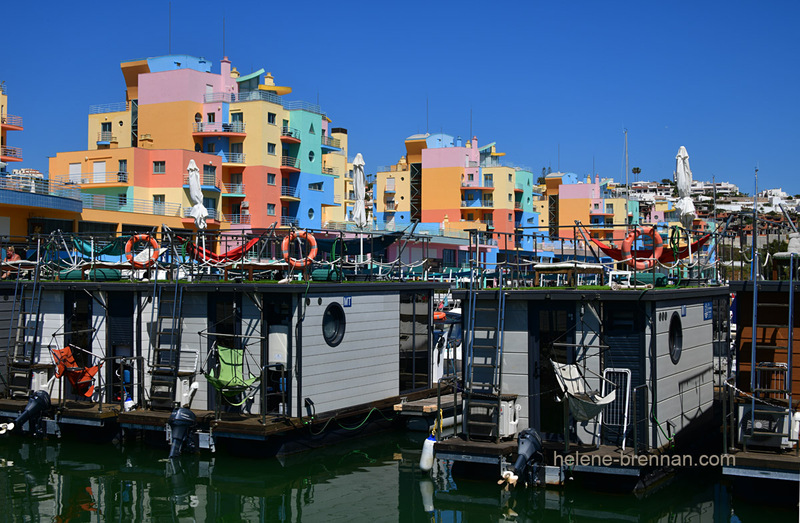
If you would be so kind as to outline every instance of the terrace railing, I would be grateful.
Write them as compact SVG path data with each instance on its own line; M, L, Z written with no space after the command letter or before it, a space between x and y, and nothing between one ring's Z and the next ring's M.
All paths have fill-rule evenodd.
M101 104L89 105L89 114L98 114L114 112L124 112L128 110L131 105L127 102L117 102L113 103Z
M17 126L22 127L23 125L23 117L19 116L7 114L2 114L4 115L0 115L0 123L7 125Z
M244 122L195 122L193 125L193 132L220 133L245 133L245 126Z
M84 193L79 195L85 209L110 211L169 216L181 216L182 205L178 203L162 202L143 199L135 199L109 195L90 194Z

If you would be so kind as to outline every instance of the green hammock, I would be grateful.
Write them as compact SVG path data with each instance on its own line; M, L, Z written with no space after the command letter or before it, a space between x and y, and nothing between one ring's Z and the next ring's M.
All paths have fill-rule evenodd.
M244 355L244 351L229 348L218 345L216 349L218 362L216 369L216 377L209 373L205 374L206 379L222 396L228 403L234 406L241 406L248 400L248 394L241 401L235 402L237 397L251 388L253 384L260 380L261 375L253 376L245 380L242 375Z
M119 237L113 240L101 249L99 251L95 244L94 256L106 255L121 256L125 253L125 246L127 242L127 238ZM83 255L91 257L93 255L92 250L92 243L82 240L77 237L73 237L73 243L77 251Z

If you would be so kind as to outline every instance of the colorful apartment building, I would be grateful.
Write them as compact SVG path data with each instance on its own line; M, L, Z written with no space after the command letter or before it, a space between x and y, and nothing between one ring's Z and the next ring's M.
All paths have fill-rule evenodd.
M21 131L23 128L23 122L22 117L8 113L8 102L6 85L3 81L0 85L0 162L7 164L10 162L21 162L23 158L21 148L8 145L7 134L10 131Z
M83 230L127 232L166 225L178 229L193 229L186 167L192 159L202 170L203 205L209 210L208 229L226 232L257 232L274 225L283 227L320 228L326 221L342 219L343 174L347 171L347 129L330 127L331 121L318 105L284 100L292 88L275 85L273 76L262 69L242 76L226 57L220 61L219 72L213 72L210 60L184 55L171 55L124 62L121 67L126 87L125 102L91 106L88 121L88 141L86 150L59 153L50 160L50 178L81 188L85 216L79 227Z

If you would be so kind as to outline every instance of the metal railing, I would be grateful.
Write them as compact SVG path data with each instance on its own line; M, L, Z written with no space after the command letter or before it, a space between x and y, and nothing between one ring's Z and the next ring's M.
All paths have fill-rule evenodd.
M340 148L341 140L324 135L321 137L322 141L322 145L331 147Z
M299 158L288 156L281 156L281 166L293 168L300 169L300 162Z
M516 185L515 183L515 190L519 190L524 191L525 185L521 183L517 183Z
M386 180L386 186L384 190L384 192L389 193L396 193L394 179L391 178Z
M297 218L286 216L281 216L281 218L280 222L281 226L295 226L295 227L299 225L299 222Z
M1 84L0 85L0 94L4 94L4 96L7 92L7 86L3 83Z
M224 102L229 103L237 102L260 101L265 101L279 105L282 105L282 98L278 95L272 92L260 90L252 90L250 91L244 91L237 93L230 93L218 92L208 93L204 95L204 103Z
M469 200L461 202L461 207L493 207L493 200Z
M113 135L111 131L100 131L102 132L98 132L97 141L98 142L117 142L117 138Z
M212 186L220 189L220 182L216 175L217 174L206 173L200 174L200 181L202 186ZM183 181L183 185L189 185L189 175L185 173Z
M0 189L22 192L62 197L80 200L80 190L76 187L65 184L58 180L39 179L30 177L21 177L12 175L10 176L0 176Z
M68 175L68 174L52 176L52 179L62 183L71 185L78 184L93 184L116 183L128 183L128 173L120 171L118 172L102 172Z
M281 189L281 196L284 196L297 197L297 187L295 186L282 186Z
M229 122L225 123L221 122L193 122L193 132L218 133L245 133L245 126L244 122Z
M82 201L84 209L124 212L144 214L171 216L180 216L182 207L180 203L161 202L143 199L135 199L109 195L88 194L84 193L79 196Z
M515 200L514 205L514 209L517 210L521 210L522 208L522 203L520 202L516 202Z
M124 112L128 110L130 106L128 102L117 102L113 103L101 104L89 105L89 114L98 114L114 112Z
M394 202L386 202L385 206L385 210L388 211L395 211L396 209L396 203Z
M487 157L489 158L482 159L480 163L480 167L503 167L504 165L501 161L493 157Z
M321 170L322 174L333 175L338 175L338 168L336 167L321 167L323 168Z
M4 146L0 146L0 156L4 156L14 158L22 159L22 149L19 147Z
M290 111L293 110L302 110L313 113L321 115L325 117L326 115L321 109L319 105L303 101L289 101L283 103L283 108Z
M227 214L223 220L235 225L250 225L250 214Z
M0 115L0 123L7 125L23 127L23 117L19 116L7 114L3 114L5 115Z
M222 157L224 163L237 163L241 164L245 163L245 154L243 153L225 152L221 152L217 154Z
M215 208L206 208L208 213L207 218L210 219L217 220L218 218L223 219L222 213L218 213ZM183 217L191 217L191 208L185 208L183 212Z
M293 127L283 126L281 129L281 136L286 137L293 138L299 140L301 139L301 134L299 130Z
M241 183L223 183L224 187L227 192L235 194L245 194L245 185Z

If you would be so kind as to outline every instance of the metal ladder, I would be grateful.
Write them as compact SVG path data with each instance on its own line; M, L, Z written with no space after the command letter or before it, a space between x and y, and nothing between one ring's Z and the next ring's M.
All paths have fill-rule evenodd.
M155 410L172 410L176 401L176 389L179 372L181 353L181 326L183 286L178 284L177 277L173 282L168 284L155 282L153 288L154 303L151 312L151 354L150 369L151 379L149 395L151 408Z
M8 388L8 394L11 399L23 399L29 396L31 389L33 365L37 357L37 347L39 347L39 328L41 321L41 301L42 289L40 279L40 265L36 264L33 270L32 280L27 284L22 278L21 272L18 268L7 347L9 352L7 356Z
M794 302L794 254L790 258L789 298L787 303L761 303L762 306L786 309L787 315L785 319L772 317L769 323L758 323L758 275L757 268L753 284L753 301L750 370L751 400L749 425L745 424L743 443L745 450L750 439L777 437L788 440L792 438L791 431L793 410L792 379L792 353ZM788 328L787 345L773 344L759 344L757 338L758 328ZM787 361L785 365L774 361L764 362L757 362L757 350L774 350L787 349ZM753 264L758 266L758 255L755 254ZM782 406L773 406L777 402ZM756 418L760 418L757 426Z
M503 342L505 306L504 275L501 267L497 266L498 278L498 286L492 293L483 290L481 263L478 259L483 232L477 231L470 234L471 270L468 293L468 304L464 339L466 343L466 362L464 391L465 427L465 434L468 440L490 439L497 442L500 438L501 389ZM480 300L479 307L479 291L483 291Z

